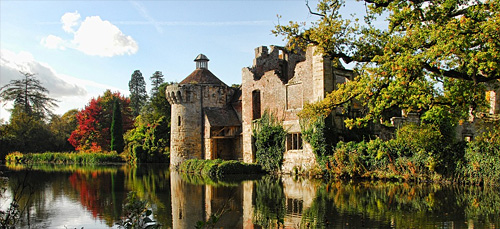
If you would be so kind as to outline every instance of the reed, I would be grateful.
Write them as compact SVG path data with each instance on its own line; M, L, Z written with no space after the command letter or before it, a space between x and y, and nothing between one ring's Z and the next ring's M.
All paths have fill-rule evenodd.
M117 163L125 162L121 156L114 152L108 153L95 153L73 152L55 152L35 153L31 153L23 154L19 152L14 152L6 155L6 162L11 163L29 164L44 163L67 164L83 164L81 165L90 164Z

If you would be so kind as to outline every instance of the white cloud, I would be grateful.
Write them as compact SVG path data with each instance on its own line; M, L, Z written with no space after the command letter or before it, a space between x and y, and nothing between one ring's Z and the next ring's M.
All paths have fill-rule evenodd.
M0 52L0 75L2 76L0 79L0 85L6 85L12 80L20 79L22 76L20 71L36 74L37 78L41 81L42 85L49 90L50 96L55 98L59 98L67 96L85 96L87 92L85 89L77 84L71 83L64 79L68 76L66 76L59 74L47 64L36 61L30 52L21 52L17 54L8 50L2 49Z
M63 30L69 33L74 33L74 31L73 27L78 26L80 23L80 18L81 18L80 14L76 11L73 13L69 12L64 14L61 18L61 23L63 23L63 27L62 25Z
M75 33L74 40L72 41L76 46L77 49L89 55L94 55L106 57L111 57L111 56L128 54L129 55L136 53L138 49L136 41L129 36L127 36L120 31L119 28L107 21L103 21L99 16L94 16L88 17L82 23L80 27Z
M65 50L66 48L64 43L66 42L61 38L53 35L49 35L41 40L41 44L50 49L58 49Z
M128 95L128 90L118 88L108 85L101 84L93 81L82 79L58 73L49 65L36 60L31 53L22 51L17 53L4 49L0 49L0 87L4 86L12 80L20 79L22 76L20 71L25 72L34 73L41 82L43 86L49 90L49 96L58 100L59 107L53 111L57 114L62 114L71 109L81 109L89 102L90 98L99 96L107 89L114 91L119 91L124 95ZM2 100L0 107L0 122L9 120L10 114L6 109L11 109L12 103L7 103L5 107Z
M88 55L106 57L110 57L120 55L130 55L135 54L138 50L138 43L130 36L125 35L119 28L107 20L103 20L98 16L86 17L82 23L80 19L81 15L76 11L73 13L66 13L61 17L62 29L68 33L73 34L73 38L71 40L67 41L57 36L50 35L41 40L41 44L48 48L55 49L59 49L72 48L80 51ZM76 31L74 27L78 27Z

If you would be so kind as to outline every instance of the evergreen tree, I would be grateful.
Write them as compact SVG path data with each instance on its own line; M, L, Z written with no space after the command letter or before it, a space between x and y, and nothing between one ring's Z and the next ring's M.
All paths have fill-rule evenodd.
M55 99L51 98L47 95L49 92L46 88L42 86L40 81L36 78L34 74L25 72L20 72L24 77L24 79L18 80L11 80L10 83L0 88L0 98L5 102L9 101L13 101L15 107L21 107L26 114L31 116L36 115L34 116L44 117L46 113L51 113L51 109L58 106Z
M151 97L155 97L158 92L160 86L164 81L163 75L161 71L156 71L150 78L152 86L151 93Z
M148 96L147 95L146 88L146 84L144 78L141 73L140 70L135 70L131 76L131 80L129 81L130 101L131 99L130 106L131 106L134 117L138 116L140 112L142 107L146 104Z
M117 151L115 152L120 153L122 152L124 147L123 130L122 118L121 114L120 105L118 99L114 99L113 109L113 113L111 127L111 147L110 147L112 151Z

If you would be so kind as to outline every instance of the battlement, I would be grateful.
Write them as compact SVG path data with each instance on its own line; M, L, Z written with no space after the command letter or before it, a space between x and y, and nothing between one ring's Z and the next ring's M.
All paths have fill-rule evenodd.
M192 103L195 101L194 96L195 98L194 91L195 93L194 86L194 85L187 84L183 85L178 84L175 84L167 86L166 91L166 97L169 103L172 104Z

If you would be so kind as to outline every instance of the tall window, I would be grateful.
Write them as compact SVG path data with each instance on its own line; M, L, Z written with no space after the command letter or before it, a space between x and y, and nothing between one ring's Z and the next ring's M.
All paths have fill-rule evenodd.
M287 134L287 150L299 150L303 149L301 133L291 133Z
M178 116L178 126L181 126L181 116Z
M252 116L252 120L259 119L261 118L261 103L260 92L259 90L255 90L253 91L252 92L252 112L253 110Z

